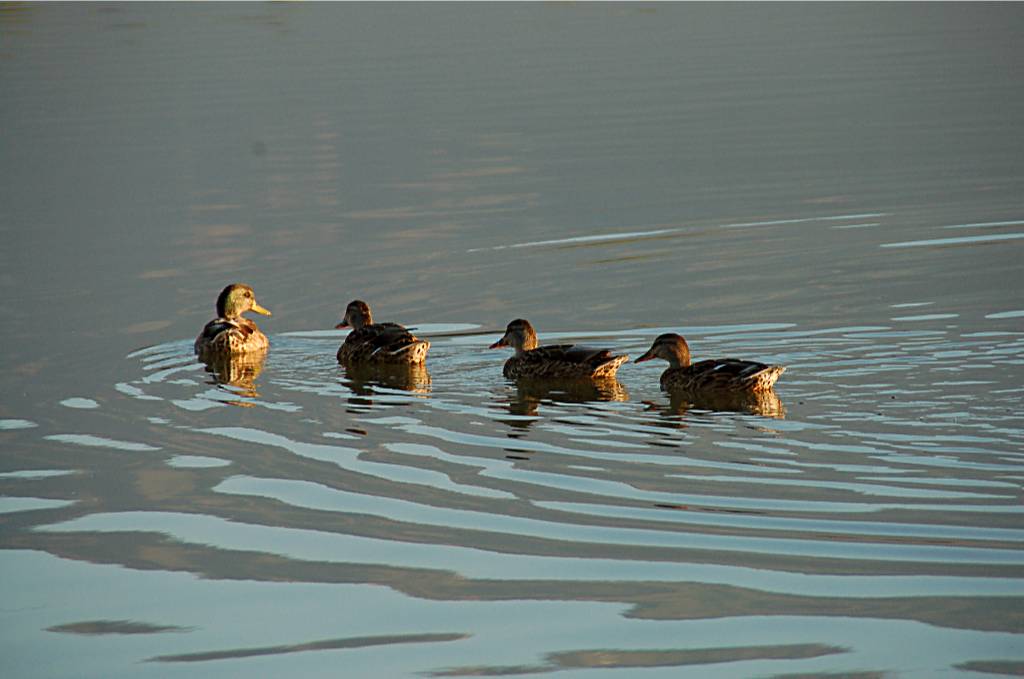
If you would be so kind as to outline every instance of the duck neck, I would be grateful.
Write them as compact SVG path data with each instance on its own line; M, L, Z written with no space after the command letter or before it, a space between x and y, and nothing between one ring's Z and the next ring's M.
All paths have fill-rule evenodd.
M217 317L230 320L240 316L233 303L229 309L229 298L231 290L230 288L226 288L218 297L216 304Z
M675 346L674 349L667 358L671 369L689 367L691 364L690 354L688 348L684 345Z
M527 352L538 348L539 344L535 334L531 334L524 337L522 343L515 346L516 355L521 355Z
M367 310L365 313L361 312L353 313L347 317L348 323L354 330L360 330L365 327L373 324L372 317Z

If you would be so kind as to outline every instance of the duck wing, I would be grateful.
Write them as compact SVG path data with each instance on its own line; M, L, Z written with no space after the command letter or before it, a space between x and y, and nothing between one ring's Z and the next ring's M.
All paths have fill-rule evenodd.
M663 377L663 384L668 381L670 387L678 387L693 391L763 391L771 389L778 377L785 371L785 367L765 364L760 362L731 358L702 360L687 367L667 370Z
M217 318L207 323L195 341L194 349L197 354L206 351L231 351L235 346L244 344L258 329L254 323L248 319L242 318L235 319Z
M236 327L236 324L230 320L222 318L217 318L210 321L205 325L197 339L197 346L200 342L205 343L212 341L217 336L223 332L227 332Z
M563 360L571 363L575 363L592 367L596 369L612 361L617 360L624 357L612 354L611 350L604 348L589 347L581 345L556 345L554 348L558 349L561 354Z
M429 342L416 337L403 326L396 323L379 323L366 326L350 333L338 353L338 360L345 362L403 363L415 363L422 362L429 347Z
M609 349L588 347L579 345L564 344L543 346L526 352L509 360L505 370L506 377L518 377L587 378L612 376L621 364L629 358L624 355L613 355Z

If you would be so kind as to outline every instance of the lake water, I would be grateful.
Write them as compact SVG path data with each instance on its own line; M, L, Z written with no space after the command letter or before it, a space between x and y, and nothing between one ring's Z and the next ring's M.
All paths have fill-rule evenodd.
M538 675L613 677L986 677L1024 673L1024 84L1020 76L1022 5L906 4L0 5L0 548L0 672L6 677L368 677ZM697 358L731 355L788 365L773 402L731 407L680 402L657 389L662 363L626 364L610 386L531 388L501 378L506 353L486 350L513 317L529 317L545 341L582 341L638 356L661 331L684 333ZM410 376L350 374L333 357L345 333L331 329L354 297L433 341L426 371ZM194 360L191 345L225 283L247 281L274 317L256 319L272 341L266 363L216 375Z

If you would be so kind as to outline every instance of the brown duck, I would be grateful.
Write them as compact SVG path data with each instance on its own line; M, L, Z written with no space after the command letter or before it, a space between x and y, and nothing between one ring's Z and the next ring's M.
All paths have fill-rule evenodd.
M666 333L657 337L648 351L636 360L637 363L659 358L668 361L670 367L661 374L660 385L667 391L698 393L759 392L769 392L781 374L787 369L783 366L771 365L758 362L729 358L704 360L691 364L690 350L684 338L678 334Z
M343 321L335 327L339 329L352 327L351 331L337 353L337 361L344 364L415 365L424 363L431 342L416 337L404 327L396 323L374 323L369 306L364 301L354 300L347 305Z
M529 378L556 379L570 379L575 378L596 379L612 377L621 365L628 360L628 355L613 355L609 349L599 349L568 344L539 347L536 332L530 323L523 319L516 319L509 323L503 337L493 344L489 348L513 347L515 354L504 364L503 375L509 379Z
M217 317L206 324L194 343L194 351L202 357L219 356L266 351L269 345L268 339L258 328L252 320L242 317L242 313L250 310L270 317L271 312L258 304L252 288L248 285L237 283L225 287L218 297L216 304Z

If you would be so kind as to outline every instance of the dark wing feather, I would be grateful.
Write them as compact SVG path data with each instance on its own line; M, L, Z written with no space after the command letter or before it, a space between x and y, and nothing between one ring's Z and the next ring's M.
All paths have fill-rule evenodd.
M744 384L752 375L767 368L767 365L761 363L728 358L702 361L693 366L696 377L701 388L714 389L726 389ZM695 370L699 366L703 366L699 373Z
M376 353L382 351L389 353L395 353L415 342L416 338L402 326L394 323L382 323L366 327L363 331L369 331L372 338L370 340Z
M566 345L551 345L540 347L528 352L527 355L538 360L558 361L567 363L597 367L607 362L614 357L608 349L589 347L578 345L564 344Z
M704 360L682 368L669 369L662 375L662 385L667 388L694 391L754 391L770 389L784 368L753 361L729 358Z
M210 321L204 327L200 336L200 340L205 343L211 341L222 332L229 331L237 327L235 323L227 319L219 318Z
M611 376L628 357L614 355L607 349L587 347L578 345L565 344L544 346L526 352L519 356L515 356L508 361L503 372L508 378L529 377L549 377L554 378L593 377L601 375Z
M430 343L413 336L405 327L395 323L377 323L350 332L338 353L338 359L343 362L400 363L415 363L422 362Z
M564 359L568 361L578 363L590 365L596 367L608 361L613 357L611 351L607 349L590 347L579 345L571 345L564 351Z
M364 326L364 329L382 333L397 332L412 337L412 335L407 328L397 323L391 322L385 322L381 323L376 323L368 326Z

